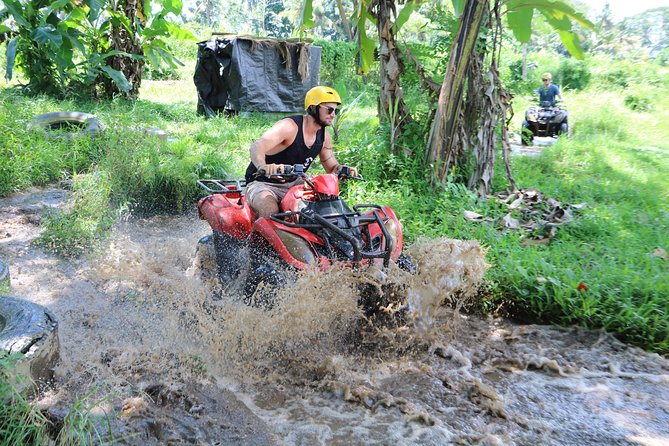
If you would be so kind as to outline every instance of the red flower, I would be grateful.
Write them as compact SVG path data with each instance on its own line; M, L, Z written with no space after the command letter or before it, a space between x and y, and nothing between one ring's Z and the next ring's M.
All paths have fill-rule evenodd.
M588 290L588 288L585 284L581 283L580 282L577 288L578 291L583 291L583 292Z

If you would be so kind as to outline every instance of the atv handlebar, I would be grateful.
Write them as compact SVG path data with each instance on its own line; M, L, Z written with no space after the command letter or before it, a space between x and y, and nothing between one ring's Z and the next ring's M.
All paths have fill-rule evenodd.
M293 181L301 177L306 177L304 170L304 166L301 164L294 165L281 165L282 172L269 175L268 176L266 170L262 168L258 169L255 175L257 177L278 178L287 181Z
M296 180L301 177L308 181L309 180L306 174L304 164L296 164L294 165L282 165L283 172L270 175L271 178L279 178L289 182ZM360 181L365 181L361 176L350 176L350 166L342 165L337 175L340 180L348 179L352 179ZM266 171L263 169L259 169L256 173L256 177L262 177L266 176Z
M210 179L209 179L200 179L195 183L211 195L212 194L237 194L241 191L243 187L246 187L246 182L243 180Z

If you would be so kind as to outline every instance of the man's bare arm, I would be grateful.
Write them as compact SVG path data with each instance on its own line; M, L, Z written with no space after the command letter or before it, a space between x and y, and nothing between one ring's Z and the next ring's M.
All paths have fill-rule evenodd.
M282 172L282 165L272 164L266 164L266 155L273 155L282 151L292 143L297 132L297 127L293 120L283 119L277 123L252 144L249 151L251 162L259 169L265 170L268 175Z
M327 173L339 173L340 168L341 166L338 162L334 154L332 144L332 140L329 134L327 132L326 134L323 148L319 155L320 160L322 165L324 169ZM352 176L358 176L357 168L350 167Z

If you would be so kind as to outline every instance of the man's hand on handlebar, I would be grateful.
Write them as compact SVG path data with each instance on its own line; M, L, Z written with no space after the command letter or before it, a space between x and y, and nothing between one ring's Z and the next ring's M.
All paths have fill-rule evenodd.
M362 179L359 177L359 173L357 169L358 168L348 166L346 165L340 165L335 171L335 172L339 177L340 178L351 178Z
M270 164L268 165L261 165L256 173L256 176L263 176L268 178L272 178L280 182L293 181L301 177L305 177L304 166L300 164L293 165L279 164Z
M263 164L258 167L258 174L269 177L278 174L282 174L284 171L284 164L277 164L271 163L273 164Z

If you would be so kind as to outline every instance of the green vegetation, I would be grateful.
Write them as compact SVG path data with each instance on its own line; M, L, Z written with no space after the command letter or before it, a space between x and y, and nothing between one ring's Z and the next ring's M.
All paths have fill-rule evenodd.
M94 401L92 392L75 400L62 420L55 420L49 419L34 405L30 401L27 396L17 391L14 382L18 379L26 379L25 377L12 375L18 361L22 358L21 354L6 355L6 351L0 351L0 446L41 446L49 444L57 446L73 446L114 444L113 439L106 433L111 431L109 415L99 409L106 401ZM102 411L104 415L94 414ZM55 436L55 441L50 440Z
M168 18L180 14L183 5L178 1L154 1L152 6L144 8L142 4L129 4L122 6L115 2L85 2L75 3L59 1L40 0L28 2L17 0L4 0L0 9L0 42L7 40L6 53L6 78L11 80L15 65L21 69L30 82L27 90L33 93L46 93L54 96L91 95L110 98L122 93L132 97L136 97L143 68L147 60L152 64L155 70L174 70L181 64L171 53L165 41L167 37L195 40L190 32L179 27Z
M20 355L5 356L4 352L0 352L0 445L17 445L34 446L48 444L48 433L47 429L48 421L41 412L22 395L16 391L9 372L13 369L16 361L20 359Z

